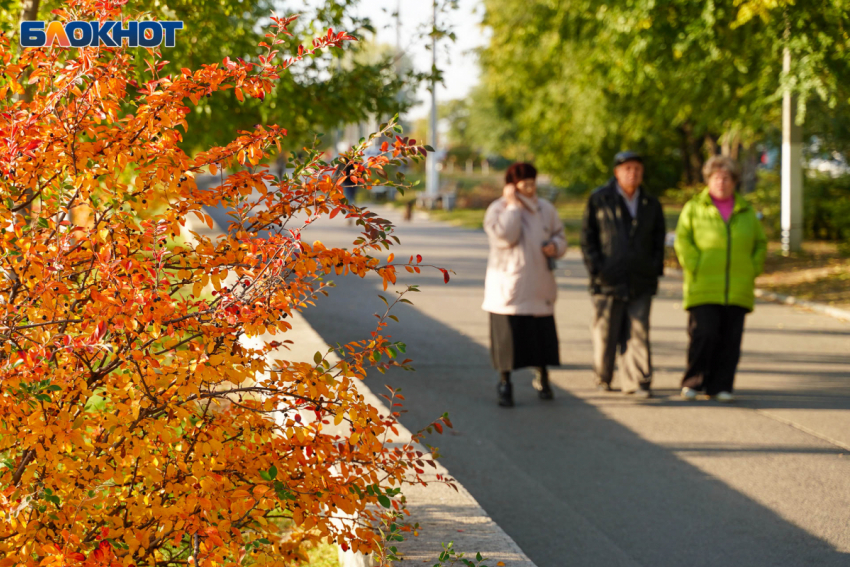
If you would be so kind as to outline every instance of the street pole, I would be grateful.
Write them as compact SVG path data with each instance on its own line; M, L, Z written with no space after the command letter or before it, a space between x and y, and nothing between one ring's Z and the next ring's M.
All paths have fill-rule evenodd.
M429 133L429 143L435 151L427 154L426 161L427 179L426 190L426 194L429 206L433 206L439 191L439 174L437 168L436 150L438 149L437 114L436 74L437 64L437 0L433 0L432 58L431 101L431 107Z
M803 236L803 182L802 159L802 128L796 122L796 98L787 87L783 96L783 117L781 179L781 242L783 255L801 251ZM790 50L787 46L784 51L783 66L783 74L787 77L791 70L791 55Z

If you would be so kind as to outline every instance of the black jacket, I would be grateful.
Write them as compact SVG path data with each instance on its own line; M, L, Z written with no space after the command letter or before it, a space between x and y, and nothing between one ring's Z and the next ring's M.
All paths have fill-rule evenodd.
M636 298L646 294L656 294L658 285L658 277L663 275L666 227L662 207L658 200L641 187L636 220L632 218L624 200L617 190L616 182L613 178L608 184L595 190L590 197L584 214L581 238L581 245L585 263L590 274L590 289L593 294L613 295L623 299Z

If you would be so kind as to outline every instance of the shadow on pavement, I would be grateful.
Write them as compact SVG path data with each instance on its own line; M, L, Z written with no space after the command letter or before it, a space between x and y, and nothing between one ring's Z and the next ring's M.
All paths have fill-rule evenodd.
M680 567L745 565L751 567L786 565L846 566L850 557L674 455L677 448L654 445L601 413L596 407L560 389L553 403L540 402L526 380L516 380L517 407L507 410L495 406L495 384L487 350L466 336L407 305L396 313L403 324L389 328L395 340L404 341L418 371L371 375L366 382L376 392L386 383L403 388L409 411L401 417L405 426L414 431L448 410L457 429L429 440L440 447L441 461L539 567L640 565ZM325 341L332 344L365 338L372 329L373 314L381 307L374 283L350 277L337 279L341 286L303 314ZM706 452L731 449L705 447Z

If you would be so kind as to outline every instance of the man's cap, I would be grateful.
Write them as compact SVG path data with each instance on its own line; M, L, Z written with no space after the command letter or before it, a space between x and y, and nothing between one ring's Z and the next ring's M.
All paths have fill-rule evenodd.
M633 151L628 150L617 153L614 159L614 166L616 167L620 165L629 161L637 161L643 164L643 159L641 155Z

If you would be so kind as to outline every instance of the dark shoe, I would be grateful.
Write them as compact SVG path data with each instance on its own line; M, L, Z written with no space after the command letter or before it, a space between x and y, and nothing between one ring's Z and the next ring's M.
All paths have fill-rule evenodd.
M597 382L596 387L597 390L605 392L609 392L613 391L611 384L606 382Z
M539 375L534 378L532 385L538 391L538 395L540 399L545 400L553 400L553 392L547 378L544 382Z
M513 407L514 405L512 393L512 384L508 382L500 382L498 385L498 405L502 407Z

